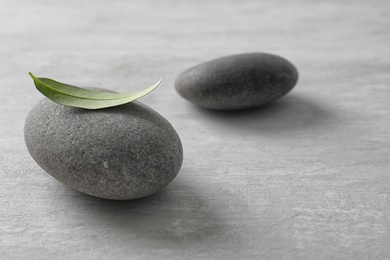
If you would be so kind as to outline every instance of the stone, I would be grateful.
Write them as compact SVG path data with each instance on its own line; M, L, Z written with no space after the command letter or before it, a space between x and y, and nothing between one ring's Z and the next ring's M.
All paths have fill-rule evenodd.
M184 71L175 79L175 87L177 91L182 97L195 104L207 108L221 110L232 110L252 108L260 106L275 100L288 93L295 85L298 79L298 72L294 65L285 59L276 55L264 53L244 53L220 58L199 64Z
M147 106L139 102L135 101L125 105L99 110L89 110L64 106L55 103L45 97L33 107L26 119L24 131L25 142L28 150L32 157L42 169L59 181L71 188L86 194L106 199L125 200L140 198L154 193L169 184L177 175L181 167L183 156L183 150L180 138L170 123L162 116Z

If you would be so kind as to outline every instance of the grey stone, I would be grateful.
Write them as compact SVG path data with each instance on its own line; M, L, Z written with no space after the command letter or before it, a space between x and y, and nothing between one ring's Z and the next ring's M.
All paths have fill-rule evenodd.
M136 101L121 106L98 110L88 110L63 106L44 98L30 111L27 117L24 130L25 142L29 152L35 161L49 174L72 189L97 197L109 199L123 200L139 198L152 194L167 185L175 178L179 171L183 160L183 151L181 142L177 133L168 121L159 114L147 106Z
M187 100L197 105L207 108L222 110L231 110L251 108L263 105L272 101L288 93L295 85L298 79L298 72L294 65L285 59L276 55L264 53L247 53L224 57L199 64L184 71L176 78L175 87L178 93Z

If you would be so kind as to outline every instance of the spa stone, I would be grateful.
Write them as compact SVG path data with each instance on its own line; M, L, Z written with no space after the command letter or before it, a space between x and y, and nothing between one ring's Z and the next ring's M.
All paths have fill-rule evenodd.
M25 142L29 152L39 166L56 179L71 188L86 194L102 198L118 200L124 200L140 198L152 194L166 186L175 178L179 171L183 160L183 151L181 142L178 135L170 123L159 114L147 106L135 101L125 105L99 110L89 110L59 105L44 97L29 113L26 120L24 130Z

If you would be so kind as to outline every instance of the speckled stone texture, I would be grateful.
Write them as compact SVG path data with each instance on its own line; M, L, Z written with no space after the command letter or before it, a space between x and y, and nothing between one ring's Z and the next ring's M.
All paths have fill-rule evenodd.
M298 79L298 72L294 65L285 59L276 55L264 53L246 53L236 55L228 56L202 63L188 69L180 74L175 81L175 88L180 95L189 101L197 105L207 108L222 110L231 110L253 108L270 102L288 93L295 85Z
M181 142L176 132L169 122L159 114L150 108L136 101L122 106L99 110L88 110L63 106L44 98L30 111L27 117L24 130L26 146L32 157L45 171L64 184L78 191L94 196L107 199L124 200L139 198L152 194L167 185L175 178L179 171L183 160L183 152Z

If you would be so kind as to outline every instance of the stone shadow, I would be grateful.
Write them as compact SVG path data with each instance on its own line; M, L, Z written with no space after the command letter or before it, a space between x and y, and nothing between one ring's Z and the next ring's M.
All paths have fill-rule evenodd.
M137 237L141 239L154 240L161 240L162 243L190 243L210 238L217 237L223 228L222 220L217 215L209 204L206 196L201 193L198 187L193 187L177 178L172 183L160 191L152 195L140 199L124 201L120 201L101 199L90 196L68 189L64 185L62 193L66 193L62 199L68 200L66 204L71 204L78 216L88 220L89 226L112 232L122 237L125 236Z
M192 111L197 118L205 119L212 126L219 125L224 128L228 127L242 131L261 133L268 132L277 133L306 128L315 126L320 127L326 127L334 125L336 120L335 115L331 113L332 108L328 107L322 102L321 104L304 97L293 95L289 95L276 101L257 108L244 110L224 111L212 110L193 106Z

